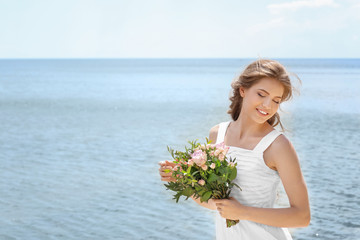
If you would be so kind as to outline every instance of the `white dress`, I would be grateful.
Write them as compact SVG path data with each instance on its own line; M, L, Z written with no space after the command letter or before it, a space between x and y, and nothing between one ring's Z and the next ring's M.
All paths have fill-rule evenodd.
M234 181L242 188L242 192L237 188L233 188L230 195L239 201L242 205L264 208L273 208L277 195L277 189L280 182L280 178L277 171L270 169L265 163L263 157L263 153L269 146L281 133L275 129L260 140L257 146L252 150L231 146L226 156L236 158L237 166L237 176ZM229 228L226 227L226 219L221 216L216 210L216 240L223 240L291 240L292 238L287 228L280 228L244 220L240 220L238 224ZM220 123L216 143L224 142L226 131L231 121Z

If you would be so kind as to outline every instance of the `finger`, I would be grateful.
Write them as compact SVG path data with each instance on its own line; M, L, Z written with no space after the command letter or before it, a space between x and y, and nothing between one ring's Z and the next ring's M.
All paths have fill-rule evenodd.
M177 180L171 177L163 177L162 176L161 181L171 182L175 182Z
M174 170L170 167L161 167L160 169L159 167L159 172L162 173L172 173L173 171Z
M171 166L167 166L163 165L162 167L161 165L159 169L165 170L166 169L173 169L173 167Z
M174 172L170 169L159 169L159 173L162 174L166 174L164 173L168 174L172 174Z
M177 165L177 164L173 162L169 162L167 159L165 162L165 165L169 166L173 166Z
M167 160L163 161L159 161L158 164L161 166L165 166L169 165L170 162Z
M159 174L163 177L171 177L172 175L172 173L161 173Z
M176 164L167 160L164 161L160 161L157 163L161 166L164 166Z
M162 166L158 169L161 170L162 170L162 171L166 169L172 169L172 167L168 166Z
M168 165L166 166L161 167L164 169L173 169L173 167Z

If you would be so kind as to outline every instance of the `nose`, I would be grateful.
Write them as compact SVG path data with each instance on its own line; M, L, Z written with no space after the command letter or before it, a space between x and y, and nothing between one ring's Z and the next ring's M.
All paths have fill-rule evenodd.
M272 99L268 98L264 100L262 106L263 104L264 108L269 109L271 108L271 100Z

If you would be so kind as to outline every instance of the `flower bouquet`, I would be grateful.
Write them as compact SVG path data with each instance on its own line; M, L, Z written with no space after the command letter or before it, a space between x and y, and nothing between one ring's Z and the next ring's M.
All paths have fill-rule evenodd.
M192 142L188 141L191 145L190 149L185 146L185 152L175 151L169 147L167 147L173 158L175 165L172 170L168 169L166 172L172 172L172 177L176 180L163 185L175 192L174 198L178 203L180 196L185 196L186 200L192 196L196 199L200 197L200 202L208 202L208 200L212 198L217 199L228 199L232 188L235 186L242 190L236 183L232 182L237 177L237 172L235 160L231 158L227 159L226 154L229 148L224 143L218 144L210 144L208 138L206 138L206 144L196 143L196 140ZM232 220L226 219L227 228L239 223L239 220Z

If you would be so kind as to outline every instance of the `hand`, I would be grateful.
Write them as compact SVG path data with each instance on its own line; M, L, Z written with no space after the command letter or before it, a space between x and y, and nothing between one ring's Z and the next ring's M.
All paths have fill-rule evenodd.
M159 173L161 177L161 181L165 181L169 182L171 181L175 181L175 180L172 176L172 170L173 168L176 164L172 162L170 162L166 160L165 162L159 162L160 167L159 169ZM165 170L168 169L171 171L167 173L166 174Z
M234 198L230 197L229 199L213 199L213 203L214 202L219 213L222 217L227 219L234 220L244 219L245 211L245 206L243 205Z

